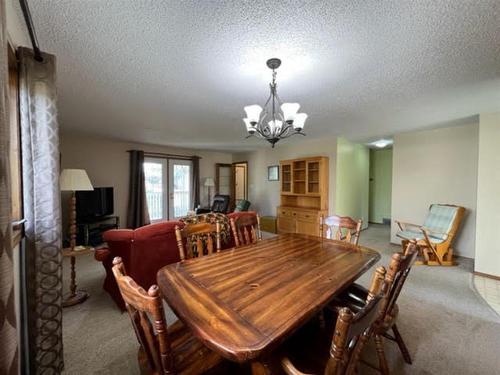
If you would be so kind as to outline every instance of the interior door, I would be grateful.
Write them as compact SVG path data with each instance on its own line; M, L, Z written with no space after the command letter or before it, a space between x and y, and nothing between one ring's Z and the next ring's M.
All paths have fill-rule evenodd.
M247 199L246 192L246 166L244 165L235 165L235 200L237 201L243 199Z
M192 210L191 194L192 186L192 161L186 160L169 159L168 166L168 174L169 200L168 198L169 219L180 218L178 217L186 216L189 210Z

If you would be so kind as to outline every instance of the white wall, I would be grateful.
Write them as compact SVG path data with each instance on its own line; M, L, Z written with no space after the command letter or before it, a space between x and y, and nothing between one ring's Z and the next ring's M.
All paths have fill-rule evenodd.
M5 0L6 14L6 22L8 38L11 43L16 47L23 46L31 46L30 42L29 37L26 26L22 17L16 12L16 8L19 8L18 1L16 0Z
M356 220L361 219L363 222L363 228L368 228L369 196L369 174L370 156L368 147L358 143L353 143L339 137L337 144L336 183L336 203L335 214L341 216L347 216Z
M152 152L170 153L184 155L197 155L201 157L200 164L200 179L202 183L206 177L215 177L215 163L232 163L232 157L230 153L194 150L170 147L123 142L109 139L62 132L60 142L60 147L62 159L62 168L80 168L86 170L93 185L99 187L114 186L114 196L115 214L120 217L122 227L126 226L126 217L128 200L129 168L129 155L127 150L136 149ZM205 187L200 185L200 197L203 205L207 205L207 192ZM67 201L63 200L63 211L65 211Z
M269 146L258 150L246 153L237 153L233 155L233 162L248 161L248 199L252 204L251 209L256 210L261 215L276 215L276 208L280 203L280 181L267 181L267 166L278 165L280 160L292 159L301 157L324 156L329 157L329 211L334 213L335 205L335 199L336 155L337 141L336 137L326 137L316 140L311 140L303 139L300 143L286 144L286 140L281 144L277 144L274 149Z
M466 125L402 134L394 136L393 161L392 212L391 241L395 243L401 242L395 235L398 229L393 220L398 220L418 224L422 224L428 210L429 205L433 203L446 203L460 205L466 208L466 216L454 245L456 253L463 256L473 258L475 251L475 231L478 149L478 123Z
M500 111L499 113L485 114L480 114L479 137L479 154L477 207L476 232L476 248L475 271L500 277L500 243L498 239L498 234L500 226L500 156L499 148L500 142Z

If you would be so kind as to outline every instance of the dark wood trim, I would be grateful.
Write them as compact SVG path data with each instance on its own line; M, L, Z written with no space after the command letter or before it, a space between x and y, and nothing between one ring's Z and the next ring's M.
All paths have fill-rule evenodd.
M144 156L147 157L162 158L169 159L188 160L201 159L201 157L196 155L186 155L172 154L156 152L148 152L144 151ZM127 152L130 152L135 150L127 150Z
M215 180L214 178L215 188L214 190L216 195L220 193L219 188L219 184L220 174L219 169L222 167L226 167L231 168L233 164L225 163L216 163L215 166ZM230 181L230 193L231 201L234 200L234 187L232 183ZM231 180L234 179L234 172L232 169L232 173Z
M500 281L500 276L490 275L490 274L474 271L473 272L474 275L484 277L495 280Z

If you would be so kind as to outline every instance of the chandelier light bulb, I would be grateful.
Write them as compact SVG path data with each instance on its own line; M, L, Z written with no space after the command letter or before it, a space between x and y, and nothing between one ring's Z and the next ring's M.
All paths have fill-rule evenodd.
M272 134L280 132L282 127L283 122L279 120L272 120L268 122L269 127L270 127Z
M284 103L281 105L281 109L283 113L283 117L284 121L290 124L294 121L295 116L300 108L300 104L296 103Z
M247 118L252 125L257 124L259 121L261 112L263 110L261 106L257 105L252 105L244 107L244 109L247 115Z
M308 116L306 113L299 113L295 115L295 116L293 124L294 129L298 131L301 131L304 127L305 122Z

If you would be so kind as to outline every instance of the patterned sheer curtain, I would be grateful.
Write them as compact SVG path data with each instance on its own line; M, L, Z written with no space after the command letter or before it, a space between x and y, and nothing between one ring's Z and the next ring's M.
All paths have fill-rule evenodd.
M55 75L55 56L43 54L43 61L39 62L34 59L32 49L20 48L18 52L20 62L19 71L19 81L22 157L24 214L26 221L25 227L26 249L26 263L28 318L28 331L30 350L30 361L31 373L42 374L53 374L60 373L63 367L62 324L62 272L60 199L59 182L59 128L57 119Z
M4 1L0 0L0 374L17 374L19 362L18 357L17 326L14 299L14 266L11 242L11 215L9 163L9 127L7 93L7 73L8 69L6 33L5 28L5 6Z

